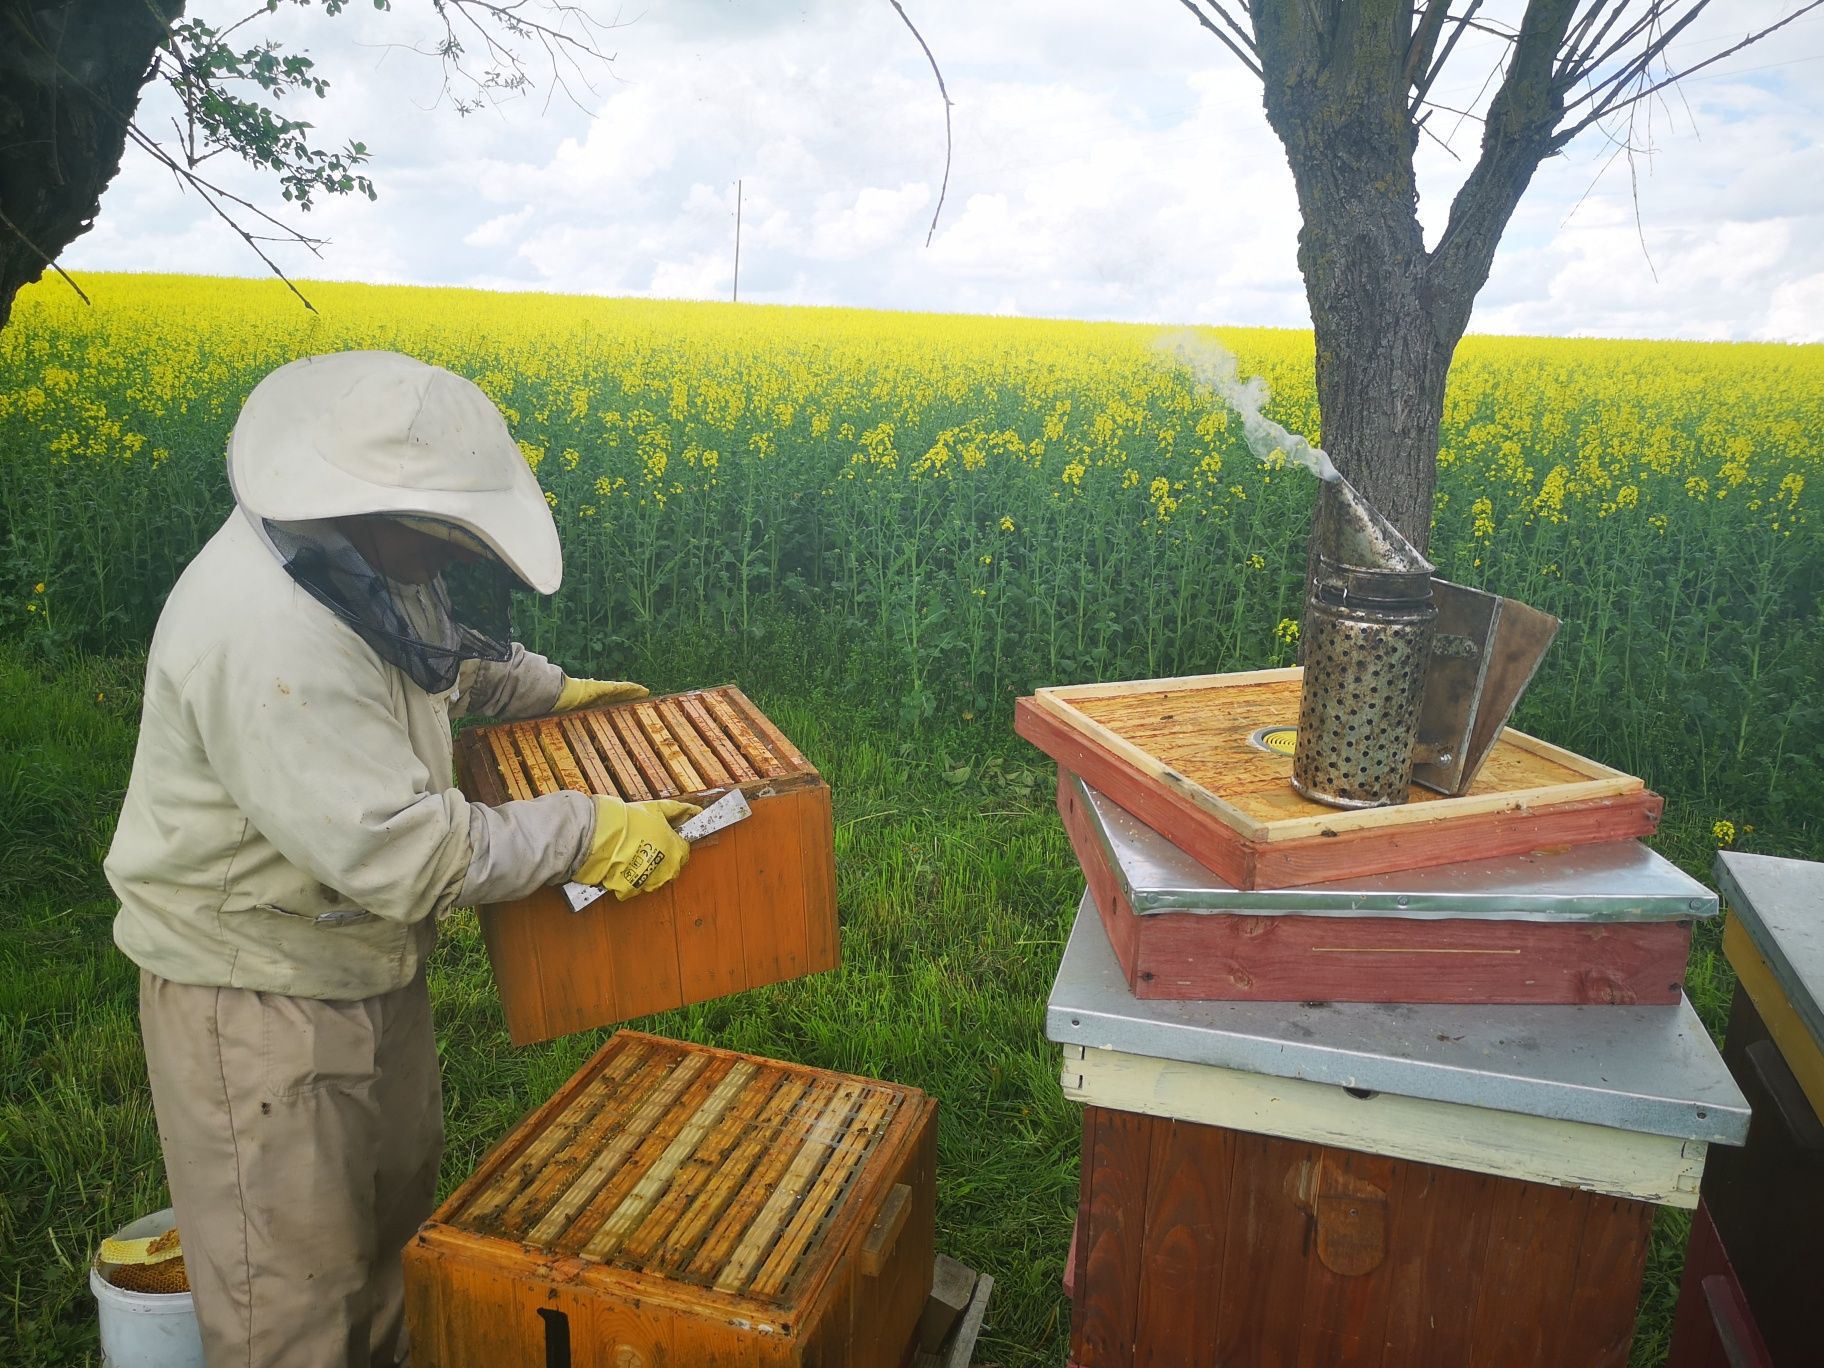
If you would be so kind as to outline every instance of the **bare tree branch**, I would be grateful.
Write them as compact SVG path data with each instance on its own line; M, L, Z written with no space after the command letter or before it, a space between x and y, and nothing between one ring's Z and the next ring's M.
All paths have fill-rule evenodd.
M1655 284L1660 280L1652 260L1644 232L1644 221L1640 204L1638 169L1636 159L1637 151L1633 137L1633 121L1631 108L1629 135L1625 147L1629 169L1631 197L1639 244Z
M1415 114L1426 99L1430 90L1447 63L1463 33L1472 27L1472 21L1483 0L1471 0L1469 7L1460 18L1437 58L1424 68L1413 87L1413 96L1410 112Z
M1552 135L1563 114L1562 96L1553 82L1554 63L1575 12L1576 0L1532 0L1524 15L1505 77L1490 102L1480 156L1452 202L1447 228L1428 256L1426 274L1436 297L1464 315L1436 322L1459 333L1475 296L1487 276L1499 238L1538 164L1551 148Z
M1648 38L1647 48L1627 61L1631 67L1644 55L1648 62L1671 36L1666 31L1667 22L1675 17L1681 4L1692 3L1695 7L1676 23L1675 27L1680 28L1692 21L1708 4L1710 0L1649 0L1644 10L1611 38L1606 37L1616 21L1628 15L1629 0L1625 0L1604 26L1603 33L1594 38L1577 57L1573 66L1569 59L1561 63L1560 85L1567 90L1625 52L1631 50L1639 39L1658 32L1661 39Z
M1421 134L1430 138L1454 160L1461 162L1461 157L1451 146L1449 142L1432 132L1428 126L1430 109L1425 114L1416 119L1413 125L1416 134Z
M10 230L25 246L43 260L46 266L62 278L84 303L92 306L93 301L56 261L20 229L4 212L0 209L0 223Z
M1629 0L1592 0L1590 7L1568 33L1562 49L1561 70L1586 59L1601 43L1609 30L1627 7ZM1592 37L1591 32L1599 20L1602 26Z
M947 191L947 185L951 167L952 147L951 102L940 70L931 50L907 14L899 0L889 0L924 52L936 78L944 108L946 140L946 153L944 171L939 195L925 244L928 248L932 241Z
M1254 35L1250 29L1230 15L1221 0L1202 0L1202 4L1214 14L1231 32L1243 48L1258 59L1258 52ZM1239 6L1244 14L1249 11L1245 0Z
M261 241L284 241L304 246L320 259L321 249L327 240L308 236L290 227L241 197L208 181L170 155L158 142L145 134L133 123L127 125L128 137L167 168L183 184L195 189L204 202L232 231L236 233L272 272L307 309L315 313L315 307L260 245ZM222 207L220 200L231 201L280 229L283 237L257 237Z
M1445 21L1449 16L1450 0L1428 0L1408 45L1403 75L1403 79L1409 87L1416 87L1423 76L1432 66L1432 61ZM1470 13L1474 11L1476 4L1472 3Z
M1196 18L1199 24L1218 38L1257 79L1264 79L1252 41L1235 21L1216 0L1206 0L1210 8L1246 40L1245 48L1203 13L1196 0L1179 0L1182 5Z
M1643 17L1585 69L1584 75L1606 63L1622 45L1631 45L1635 38L1647 35L1645 43L1615 71L1590 83L1583 94L1567 101L1567 111L1593 99L1600 105L1613 93L1626 89L1648 73L1669 44L1703 13L1710 0L1695 0L1688 11L1669 24L1665 22L1674 12L1675 4L1654 0Z
M1588 115L1561 132L1555 142L1561 147L1605 115L1637 103L1738 52L1824 5L1824 0L1811 0L1781 20L1745 37L1735 44L1705 59L1650 83L1642 80L1632 92L1623 94L1618 86L1612 90L1611 95ZM1572 107L1590 98L1589 93L1572 102ZM1657 44L1656 55L1664 50L1665 42ZM1666 42L1677 33L1675 28L1667 37ZM1636 75L1645 75L1643 69ZM1612 81L1603 84L1613 86Z

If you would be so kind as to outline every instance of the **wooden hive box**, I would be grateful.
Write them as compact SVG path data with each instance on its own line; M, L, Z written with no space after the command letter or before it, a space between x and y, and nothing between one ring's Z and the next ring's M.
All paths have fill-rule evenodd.
M935 1101L916 1089L622 1031L549 1101L507 1136L432 1217L405 1251L407 1314L416 1368L480 1368L540 1364L569 1368L716 1368L720 1365L897 1368L907 1357L931 1287L934 1258Z
M1613 842L1281 889L1235 890L1077 777L1061 769L1057 807L1130 992L1143 999L1305 1002L1584 1004L1678 1003L1695 920L1716 914L1716 895L1638 841Z
M479 909L482 932L514 1044L535 1042L836 967L839 957L830 789L796 747L733 685L541 718L472 728L459 735L455 754L459 786L471 800L493 804L565 789L637 800L679 797L704 804L733 786L747 792L753 816L695 843L687 866L673 882L621 904L606 896L573 914L558 888L543 889L523 900Z
M1468 794L1450 799L1416 786L1405 805L1352 811L1329 808L1300 796L1290 785L1292 756L1268 751L1253 740L1263 730L1297 725L1303 670L1293 669L1042 689L1016 703L1015 730L1224 879L1241 889L1274 888L1652 834L1664 803L1636 778L1506 728Z
M1091 1106L1085 1109L1079 1212L1069 1276L1073 1293L1070 1368L1124 1368L1160 1364L1359 1366L1363 1368L1624 1368L1628 1361L1655 1209L1650 1203L1389 1158L1382 1155Z

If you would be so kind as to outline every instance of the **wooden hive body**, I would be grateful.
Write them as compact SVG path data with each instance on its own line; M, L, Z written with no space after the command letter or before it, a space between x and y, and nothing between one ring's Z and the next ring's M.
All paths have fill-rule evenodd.
M716 1368L721 1364L899 1368L931 1288L934 1253L935 1102L915 1089L622 1031L548 1102L513 1131L434 1215L406 1250L407 1311L415 1364L422 1368L494 1368L507 1364L555 1364L567 1368Z
M1362 1368L1622 1368L1628 1360L1654 1207L1644 1202L1092 1105L1085 1109L1079 1211L1067 1282L1072 1299L1071 1362L1074 1368L1127 1368L1131 1365L1358 1365Z
M1297 725L1303 671L1291 669L1044 689L1016 704L1015 727L1020 734L1238 889L1276 888L1570 845L1651 835L1664 803L1639 780L1508 728L1497 741L1469 793L1452 799L1415 786L1404 805L1345 812L1299 796L1289 783L1293 758L1259 748L1249 740L1261 729Z
M1596 1004L1674 1003L1680 1000L1693 926L1689 919L1637 923L1403 918L1390 916L1260 916L1178 912L1138 915L1130 904L1095 833L1083 789L1066 770L1060 770L1059 813L1128 986L1140 999L1431 1003Z
M457 738L459 786L472 800L494 804L566 789L627 799L680 798L703 802L734 786L748 794L753 816L695 843L687 866L672 883L622 904L607 896L573 914L557 888L546 888L523 900L479 909L481 927L514 1044L535 1042L836 967L838 954L832 811L828 786L786 737L733 685L538 719L471 728Z

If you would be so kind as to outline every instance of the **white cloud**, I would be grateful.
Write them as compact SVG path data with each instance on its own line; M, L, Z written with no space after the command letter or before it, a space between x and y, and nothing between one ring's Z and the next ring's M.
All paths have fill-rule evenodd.
M515 240L537 212L535 206L527 205L517 211L497 216L486 221L465 235L462 240L465 245L486 248L501 247Z
M935 199L931 188L922 183L908 183L893 191L873 186L864 187L845 202L840 193L823 196L813 220L807 251L822 260L839 261L877 253L906 238L917 229L914 221Z
M934 243L923 245L944 168L944 115L923 54L889 7L828 0L742 4L734 0L656 0L605 41L619 55L589 118L561 98L535 96L461 118L438 100L438 63L401 47L429 37L424 13L280 11L267 34L309 48L334 90L310 111L325 142L368 141L380 201L328 201L298 223L333 240L322 263L287 254L287 270L346 278L726 299L733 281L735 181L742 180L742 300L1291 326L1308 321L1295 259L1299 219L1284 156L1263 115L1259 86L1171 0L1117 7L1057 6L1045 0L922 0L914 15L946 72L956 150ZM1824 308L1824 70L1824 19L1805 17L1767 48L1745 51L1651 111L1654 158L1639 165L1638 199L1624 163L1597 177L1611 150L1592 134L1541 167L1511 226L1471 326L1484 331L1817 338ZM94 230L66 255L70 268L264 272L256 258L142 158L129 157ZM1434 239L1480 135L1468 121L1450 138L1461 162L1427 140L1420 149L1421 215ZM1735 0L1680 41L1697 56L1780 11L1786 0ZM1482 55L1470 39L1440 100L1474 100ZM230 188L272 202L269 179L228 167ZM192 8L208 19L227 0L199 0ZM163 124L156 96L143 122Z
M1766 320L1757 335L1764 340L1783 340L1813 342L1824 342L1824 271L1802 279L1782 284L1775 289L1767 313Z

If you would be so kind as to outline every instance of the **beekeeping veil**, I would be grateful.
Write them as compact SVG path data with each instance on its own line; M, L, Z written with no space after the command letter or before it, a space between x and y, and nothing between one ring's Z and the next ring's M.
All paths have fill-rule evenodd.
M378 653L431 693L449 690L463 658L504 659L511 646L507 607L515 582L538 593L553 593L562 579L561 551L548 505L498 409L474 383L396 352L358 351L307 358L276 369L254 388L237 421L227 448L230 481L239 506L296 582L344 620ZM400 582L368 562L331 520L359 516L382 516L479 554L422 584Z

